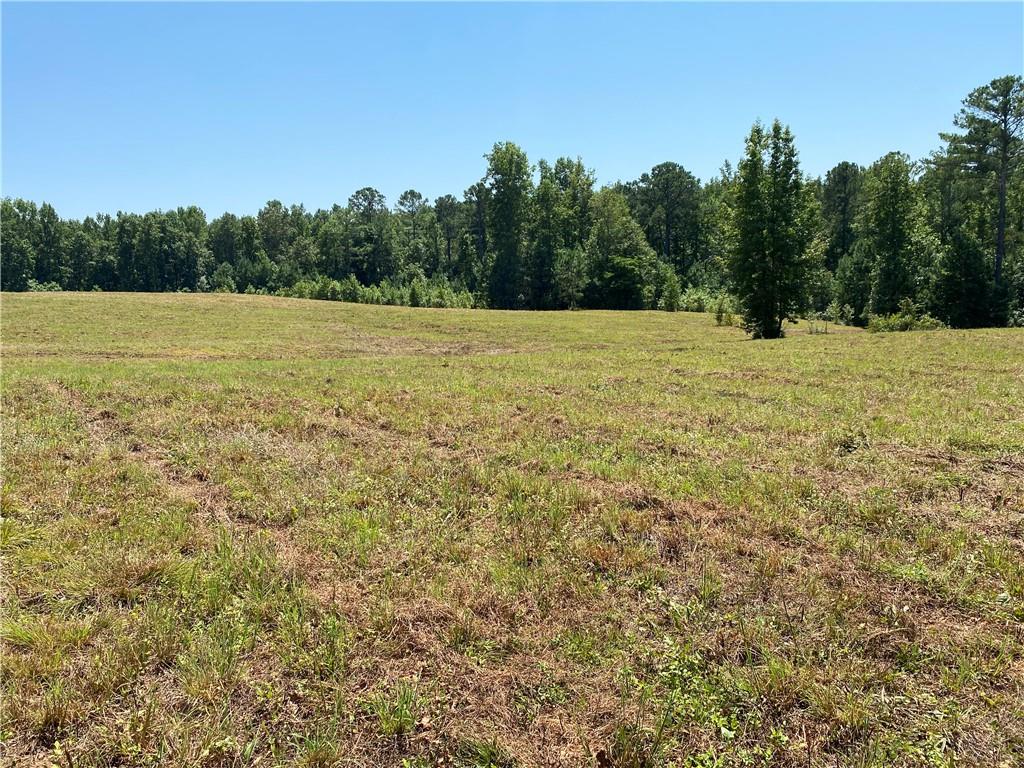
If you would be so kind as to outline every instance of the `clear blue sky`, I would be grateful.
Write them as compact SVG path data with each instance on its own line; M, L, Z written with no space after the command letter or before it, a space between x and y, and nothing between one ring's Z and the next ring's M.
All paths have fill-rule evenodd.
M676 160L702 178L713 176L725 158L735 163L752 120L778 117L793 126L805 171L819 175L841 159L869 163L891 149L922 157L935 147L969 89L1024 67L1023 4L553 5L11 4L2 4L2 194L52 202L63 216L200 204L211 218L223 212L253 213L270 197L314 209L343 201L358 187L374 185L392 202L410 186L429 196L461 192L484 173L484 155L498 139L522 145L532 160L580 154L602 182L633 178L660 161Z

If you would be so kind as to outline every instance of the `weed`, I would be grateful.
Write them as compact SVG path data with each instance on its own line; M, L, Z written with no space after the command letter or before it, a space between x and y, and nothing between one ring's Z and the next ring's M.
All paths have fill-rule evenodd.
M414 729L422 703L417 693L413 682L402 680L390 688L379 692L368 699L367 706L368 710L376 719L380 734L391 736L403 736L409 734Z

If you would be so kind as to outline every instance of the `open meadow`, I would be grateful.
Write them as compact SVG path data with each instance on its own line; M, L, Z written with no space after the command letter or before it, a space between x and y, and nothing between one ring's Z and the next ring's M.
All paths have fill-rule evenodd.
M517 312L411 309L240 295L53 294L3 295L2 763L13 766L602 766L1016 766L1024 764L1024 331L1015 329L876 334L843 328L811 335L803 322L778 341L753 341L709 315L642 312Z

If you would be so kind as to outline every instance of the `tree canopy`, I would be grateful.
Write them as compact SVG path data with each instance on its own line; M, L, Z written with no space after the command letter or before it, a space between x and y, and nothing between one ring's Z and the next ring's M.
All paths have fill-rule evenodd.
M445 193L432 201L416 189L405 190L391 206L381 191L368 186L351 193L346 203L315 211L273 199L252 215L226 213L210 221L199 207L62 219L52 205L5 197L0 214L0 286L5 291L44 290L211 291L264 293L387 303L527 309L608 308L707 308L710 294L732 293L753 336L781 336L784 320L812 310L861 324L910 306L956 327L1024 323L1024 81L1008 75L971 91L954 120L957 131L941 135L942 147L918 162L894 150L867 167L841 160L819 180L800 170L795 137L780 123L753 126L736 170L727 160L719 176L702 182L676 161L661 162L633 179L597 189L596 174L577 156L533 163L520 145L498 142L486 156L484 176L459 195Z

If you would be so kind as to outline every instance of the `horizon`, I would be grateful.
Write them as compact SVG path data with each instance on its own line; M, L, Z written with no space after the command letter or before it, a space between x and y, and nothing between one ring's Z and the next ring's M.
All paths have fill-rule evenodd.
M999 76L1022 72L1022 4L723 4L621 5L329 4L3 4L3 195L49 202L65 218L199 206L211 219L224 213L255 214L268 199L325 210L365 186L375 187L393 205L402 191L415 188L429 198L461 194L485 173L484 155L496 141L514 141L532 160L580 157L602 185L634 179L660 162L675 161L705 182L727 161L735 166L752 123L777 119L792 127L804 172L816 178L844 159L865 165L894 150L919 160L938 147L968 91ZM604 43L603 54L593 56L592 41Z

